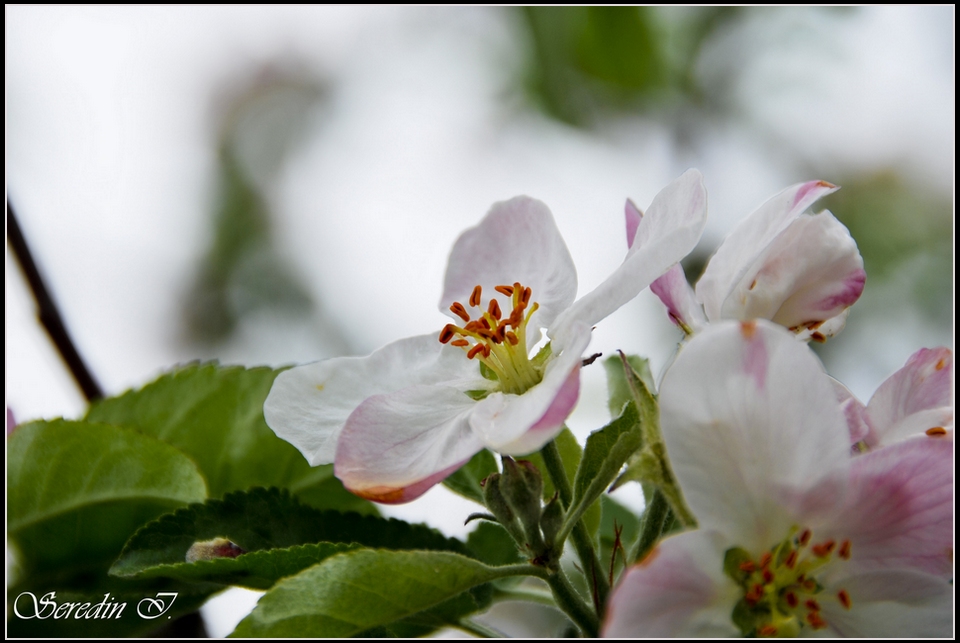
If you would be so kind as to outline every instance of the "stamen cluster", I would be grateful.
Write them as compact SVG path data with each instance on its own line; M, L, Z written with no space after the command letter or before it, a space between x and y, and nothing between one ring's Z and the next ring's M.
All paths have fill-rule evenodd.
M752 559L746 551L740 548L734 548L727 551L724 564L725 572L744 588L744 596L734 609L733 620L745 634L766 637L796 637L805 626L816 630L825 628L827 624L822 615L820 601L836 599L846 610L852 606L851 598L845 589L840 589L835 596L824 594L824 587L816 580L815 573L831 562L834 552L841 560L849 560L851 552L851 542L845 539L838 547L836 541L829 539L819 543L812 543L812 530L805 529L762 554L758 560Z
M512 285L497 285L495 291L512 299L512 309L508 317L504 318L497 299L491 298L485 312L480 308L483 287L476 285L469 299L469 307L482 310L476 319L472 319L468 309L460 302L454 302L449 309L464 321L464 325L447 324L440 332L438 341L462 348L470 359L476 358L495 375L504 392L520 394L542 381L542 365L530 360L526 343L526 327L532 315L540 306L535 302L531 303L532 289L516 282Z

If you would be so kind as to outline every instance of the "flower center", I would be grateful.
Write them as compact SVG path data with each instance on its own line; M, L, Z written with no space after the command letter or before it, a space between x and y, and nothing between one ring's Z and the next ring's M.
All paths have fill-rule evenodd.
M834 555L844 561L850 559L851 543L848 539L838 545L833 539L812 543L812 531L803 529L764 553L755 561L745 549L737 547L727 550L724 562L724 572L743 588L744 594L733 610L732 619L745 636L776 637L798 637L805 628L818 630L828 626L821 613L821 601L837 600L844 609L850 609L852 602L848 593L844 588L831 595L817 580L816 575L833 560Z
M532 290L517 282L512 285L498 285L495 290L512 301L512 312L504 318L497 299L491 298L485 312L481 307L482 288L478 284L473 290L468 303L470 308L480 309L475 320L462 303L456 302L450 306L450 310L464 321L464 325L447 324L440 333L438 341L462 348L470 359L478 359L485 377L498 381L501 391L520 395L542 381L544 362L549 353L542 351L532 359L528 355L526 339L526 329L530 319L539 306L536 302L531 302Z

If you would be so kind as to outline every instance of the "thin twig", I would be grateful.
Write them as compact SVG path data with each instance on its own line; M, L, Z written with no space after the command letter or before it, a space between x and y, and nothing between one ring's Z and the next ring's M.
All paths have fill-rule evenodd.
M6 214L8 239L17 260L26 277L30 289L38 306L38 317L47 332L85 397L90 402L103 397L102 390L77 350L68 332L57 307L45 285L20 228L12 206L8 200L6 207Z

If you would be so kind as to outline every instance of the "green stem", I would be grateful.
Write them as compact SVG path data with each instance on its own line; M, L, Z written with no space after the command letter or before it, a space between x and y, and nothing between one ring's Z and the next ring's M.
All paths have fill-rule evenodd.
M566 613L581 630L585 637L596 638L599 633L599 619L596 613L585 603L566 577L562 570L558 570L547 579L559 607Z
M634 554L627 559L635 563L643 559L653 548L659 540L664 530L664 526L669 524L668 520L672 521L672 512L664 494L658 488L653 494L644 512L641 522L641 530Z
M552 593L532 588L500 589L495 587L494 594L494 600L516 600L536 603L556 608L557 604Z
M597 614L602 613L610 590L609 584L605 573L600 564L596 554L592 538L581 519L572 527L571 536L585 572L588 585L594 588L594 604ZM569 508L572 501L572 488L568 478L557 446L555 441L551 441L541 451L544 463L565 508Z
M504 634L494 629L465 618L457 622L455 627L467 633L472 634L479 638L503 638Z

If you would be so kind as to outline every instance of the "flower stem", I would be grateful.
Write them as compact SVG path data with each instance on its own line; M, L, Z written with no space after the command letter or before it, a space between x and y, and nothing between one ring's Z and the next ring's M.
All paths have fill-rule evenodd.
M665 496L660 490L656 488L644 512L641 522L641 531L634 554L627 559L634 563L643 559L654 547L662 535L664 530L672 521L673 515Z
M584 637L595 638L599 635L599 618L595 612L591 610L572 586L561 569L558 569L556 573L551 574L547 579L558 605L582 631Z
M587 577L587 584L594 589L594 604L597 614L602 613L610 587L605 573L599 563L595 550L593 540L581 519L572 529L571 536ZM551 441L540 452L550 476L565 508L569 508L572 501L572 489L568 478L557 446L555 441Z
M456 623L455 627L469 634L471 634L479 638L504 638L504 634L494 629L466 618L460 620Z
M501 589L494 586L494 596L495 600L513 600L531 602L556 608L557 606L556 601L553 597L552 593L535 588L525 588Z

